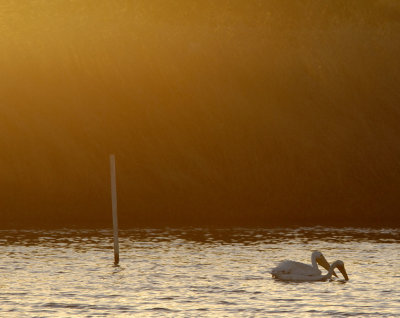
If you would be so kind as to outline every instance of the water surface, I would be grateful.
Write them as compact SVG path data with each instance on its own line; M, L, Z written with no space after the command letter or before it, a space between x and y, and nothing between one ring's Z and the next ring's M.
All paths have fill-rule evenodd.
M121 266L113 266L112 233L108 230L0 230L0 252L3 257L0 266L0 315L10 317L55 317L59 316L92 317L104 316L179 317L286 317L290 314L297 317L350 316L377 317L392 317L400 315L400 229L361 229L347 228L341 229L314 227L316 228L280 229L137 229L120 231ZM311 250L321 250L330 263L338 259L344 260L350 279L346 284L340 281L305 283L287 283L273 280L268 272L279 260L290 259L310 263Z

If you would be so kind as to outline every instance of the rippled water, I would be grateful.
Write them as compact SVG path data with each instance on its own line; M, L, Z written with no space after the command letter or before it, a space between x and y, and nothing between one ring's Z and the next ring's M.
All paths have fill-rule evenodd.
M2 258L0 265L0 317L54 317L58 316L91 317L103 316L178 317L285 317L289 315L300 317L339 316L386 317L400 316L400 229L337 229L320 227L292 229L183 229L147 230L141 229L121 231L120 236L121 261L120 266L113 266L111 230L0 231L0 251ZM285 283L272 279L268 271L278 262L286 258L310 263L310 254L313 249L321 250L330 263L339 258L344 261L350 278L348 282Z

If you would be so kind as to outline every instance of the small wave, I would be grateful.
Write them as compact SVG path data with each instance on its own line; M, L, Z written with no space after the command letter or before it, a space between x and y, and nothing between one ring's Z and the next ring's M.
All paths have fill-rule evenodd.
M51 302L43 305L43 307L52 308L72 309L80 309L99 310L103 310L101 311L109 310L109 307L93 305L86 304L72 303L61 303Z
M149 311L166 312L179 312L179 310L173 310L168 308L162 307L155 307L153 308L146 309Z
M225 305L237 305L237 303L223 300L221 301L219 301L218 304Z

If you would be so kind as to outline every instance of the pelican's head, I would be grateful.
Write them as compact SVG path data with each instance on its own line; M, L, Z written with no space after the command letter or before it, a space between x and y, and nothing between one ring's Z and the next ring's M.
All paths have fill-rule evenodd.
M320 251L314 251L312 254L312 258L316 258L315 259L319 265L326 269L328 272L330 268L330 267L329 263ZM337 275L334 270L333 273L333 275L337 277Z
M337 267L342 274L345 280L347 281L349 280L346 270L344 266L344 262L340 260L335 261L332 265L332 267Z

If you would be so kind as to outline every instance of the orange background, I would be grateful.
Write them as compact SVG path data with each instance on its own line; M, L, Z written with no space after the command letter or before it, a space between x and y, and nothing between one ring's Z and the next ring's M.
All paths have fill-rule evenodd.
M329 1L242 0L200 1L78 1L8 1L0 3L0 215L5 225L47 225L109 224L111 220L108 155L116 153L120 226L201 224L208 225L340 224L400 224L400 33L400 4L397 0Z

